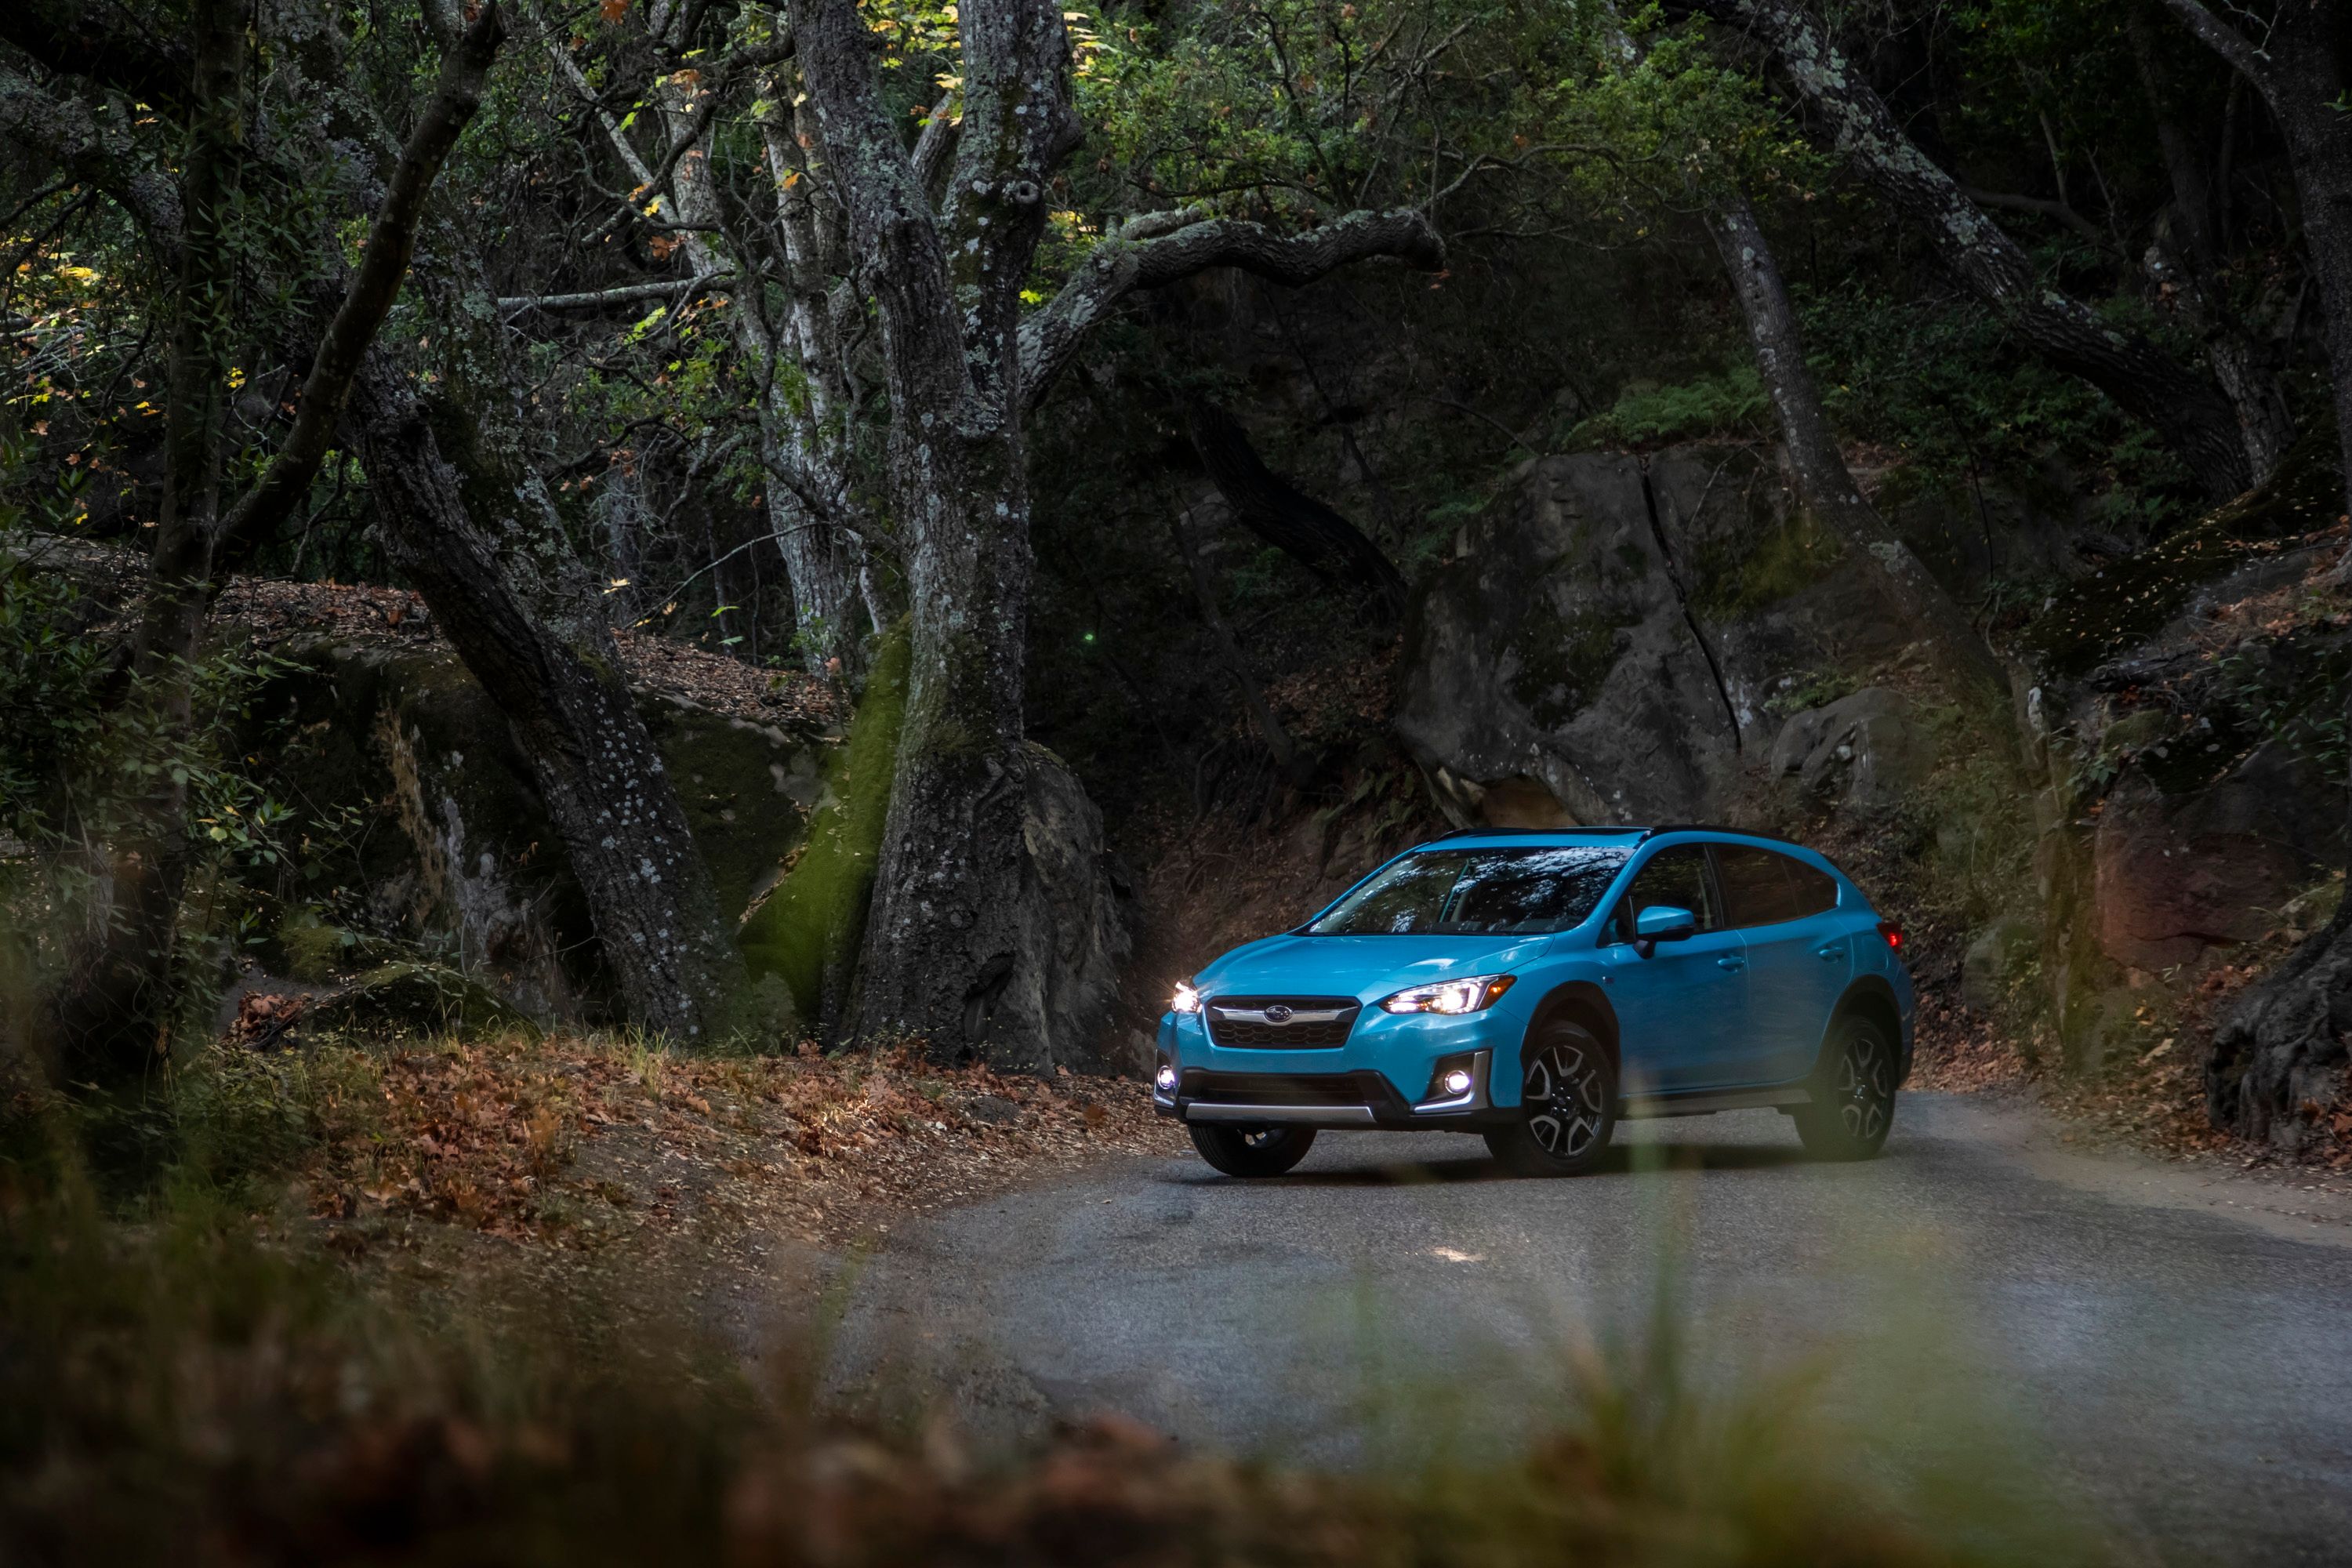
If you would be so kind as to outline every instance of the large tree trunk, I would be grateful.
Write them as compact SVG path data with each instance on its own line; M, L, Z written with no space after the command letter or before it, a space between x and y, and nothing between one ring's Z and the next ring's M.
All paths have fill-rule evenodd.
M2083 378L2156 429L2213 500L2229 499L2252 483L2253 470L2233 407L2214 386L2140 335L2105 323L2092 308L2049 287L2036 274L2029 257L1906 135L1886 106L1798 0L1688 0L1694 8L1727 25L1749 30L1771 47L1795 85L1824 117L1840 154L1896 209L1922 227L1945 268L1990 307L2022 341L2058 367Z
M366 472L387 556L418 590L463 661L512 725L588 903L601 949L631 1019L651 1030L688 1040L711 1037L723 1025L741 965L721 920L711 879L690 836L676 791L621 676L617 649L599 616L560 617L519 589L467 509L464 481L444 455L404 378L386 356L372 353L353 389L345 421L346 437Z
M1832 437L1803 351L1801 332L1783 278L1746 198L1737 198L1710 211L1706 222L1741 307L1761 379L1775 406L1802 505L1833 531L1857 556L1876 564L1875 578L1899 620L1926 633L1940 663L1964 684L2002 692L2007 682L1970 620L1859 491Z

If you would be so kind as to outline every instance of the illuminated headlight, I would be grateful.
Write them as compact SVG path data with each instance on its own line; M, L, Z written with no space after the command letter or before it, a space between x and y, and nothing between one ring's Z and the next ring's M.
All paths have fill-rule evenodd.
M1155 1077L1155 1089L1163 1095L1172 1095L1178 1087L1179 1076L1172 1065L1163 1063L1159 1068Z
M1440 1089L1447 1097L1457 1097L1468 1093L1474 1082L1472 1072L1463 1068L1454 1068L1444 1073L1440 1081Z
M1190 981L1182 981L1177 984L1171 1004L1171 1012L1181 1015L1196 1014L1201 1010L1201 995Z
M1492 1005L1512 985L1515 977L1506 974L1465 977L1403 990L1382 1000L1378 1005L1391 1014L1420 1014L1460 1015L1481 1010Z

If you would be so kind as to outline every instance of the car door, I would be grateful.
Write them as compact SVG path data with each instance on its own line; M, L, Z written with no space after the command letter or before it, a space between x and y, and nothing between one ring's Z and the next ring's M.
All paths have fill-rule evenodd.
M1725 1081L1737 1084L1774 1083L1801 1078L1812 1069L1831 1014L1853 976L1852 940L1834 918L1837 885L1827 874L1788 856L1752 845L1720 843L1714 846L1717 881L1724 896L1727 923L1743 936L1748 961L1747 1026L1727 1043L1724 1058Z
M1740 932L1728 929L1704 844L1663 846L1637 868L1614 914L1608 977L1620 1026L1622 1089L1629 1094L1648 1094L1706 1088L1718 1081L1726 1038L1744 1010L1746 978L1744 942ZM1697 931L1688 939L1656 943L1646 958L1633 944L1635 918L1642 910L1660 906L1688 908L1696 918Z

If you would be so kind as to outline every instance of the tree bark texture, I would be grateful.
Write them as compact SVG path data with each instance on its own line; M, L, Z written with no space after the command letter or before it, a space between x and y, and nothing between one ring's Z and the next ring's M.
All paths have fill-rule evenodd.
M601 623L559 626L517 584L468 510L464 480L445 456L415 395L388 357L372 349L354 385L343 418L344 437L365 468L386 553L418 590L463 661L512 725L589 905L600 946L631 1019L657 1033L690 1040L711 1037L721 1026L741 967L725 929L709 874L692 841L677 795L619 671L618 652Z
M220 499L222 428L236 271L226 228L237 189L244 113L244 5L240 0L203 0L192 10L190 76L173 100L186 103L187 153L183 166L173 339L167 360L163 482L141 619L133 646L128 721L161 735L187 735L193 725L190 673L203 624ZM117 844L91 848L103 865L88 919L49 1005L50 1024L63 1065L77 1078L129 1078L168 1044L169 973L179 906L193 855L185 836L185 773L164 769L145 786Z
M1858 555L1876 565L1875 578L1898 620L1927 634L1941 665L1965 684L2003 692L2007 681L1971 621L1859 491L1832 437L1803 349L1795 312L1781 273L1747 201L1739 197L1714 208L1706 220L1741 308L1761 380L1773 402L1802 503Z
M1693 0L1691 7L1725 25L1748 31L1770 47L1797 88L1822 116L1838 152L1894 208L1921 226L1944 268L1988 305L2018 337L2052 363L2086 381L2156 429L2211 500L2238 495L2252 482L2253 469L2233 407L2214 386L2142 336L2107 324L2088 306L2042 283L2029 258L1904 132L1884 101L1832 44L1825 29L1797 0Z
M1343 581L1373 598L1391 616L1402 611L1406 584L1377 544L1345 517L1301 490L1266 466L1239 425L1221 408L1197 400L1184 411L1188 436L1217 489L1243 525L1328 580Z

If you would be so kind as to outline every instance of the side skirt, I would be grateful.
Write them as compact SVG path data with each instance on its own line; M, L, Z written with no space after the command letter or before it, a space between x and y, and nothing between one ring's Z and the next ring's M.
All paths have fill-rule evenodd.
M1630 1097L1622 1103L1619 1114L1621 1121L1709 1114L1719 1111L1760 1108L1789 1109L1811 1103L1811 1092L1803 1086L1778 1086L1750 1089Z

